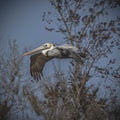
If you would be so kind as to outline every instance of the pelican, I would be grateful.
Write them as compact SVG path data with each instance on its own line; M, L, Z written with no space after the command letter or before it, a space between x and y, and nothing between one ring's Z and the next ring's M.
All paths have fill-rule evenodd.
M31 55L30 60L31 60L30 65L30 71L31 75L33 78L38 80L42 78L40 77L43 76L43 73L42 73L44 66L47 61L49 61L54 58L66 59L67 58L72 58L74 59L81 64L83 64L83 59L82 61L81 57L85 57L85 55L84 54L80 54L79 49L75 47L68 44L65 44L58 46L51 43L46 43L41 46L35 49L30 51L23 54L24 56Z

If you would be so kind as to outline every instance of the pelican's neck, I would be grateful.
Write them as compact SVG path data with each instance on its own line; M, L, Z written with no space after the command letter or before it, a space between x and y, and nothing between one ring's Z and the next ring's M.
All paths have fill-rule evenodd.
M46 57L47 55L46 56L47 51L48 51L52 50L54 47L55 46L51 46L51 47L42 51L42 52Z

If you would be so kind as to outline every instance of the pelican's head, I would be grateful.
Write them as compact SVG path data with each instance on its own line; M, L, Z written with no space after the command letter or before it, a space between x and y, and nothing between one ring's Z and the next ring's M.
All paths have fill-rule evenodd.
M41 48L43 46L44 49L49 49L54 46L52 43L46 43L42 45Z
M35 49L30 51L23 54L24 56L37 54L43 52L44 50L44 52L49 50L50 49L51 49L55 46L51 43L46 43L41 46Z

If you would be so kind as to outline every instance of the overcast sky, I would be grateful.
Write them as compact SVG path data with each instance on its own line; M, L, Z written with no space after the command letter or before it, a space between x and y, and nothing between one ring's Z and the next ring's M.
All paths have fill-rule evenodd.
M42 21L42 16L44 12L51 11L54 13L55 11L48 0L7 0L1 0L0 3L0 46L1 50L6 50L7 45L8 45L7 41L10 40L16 40L20 47L21 48L20 51L22 53L25 47L31 47L31 49L32 49L39 46L44 43L49 42L60 44L65 43L65 42L62 35L59 33L57 33L49 32L45 30L46 23ZM114 16L118 16L119 12L120 9L115 9L117 10L111 11L109 13L110 15L106 18L104 19L109 19L109 17L115 18L114 17ZM54 25L53 27L55 27Z
M51 11L55 12L50 3L48 0L2 0L4 1L0 1L0 50L4 50L6 49L8 40L16 40L20 47L20 52L22 53L25 47L31 47L31 49L35 48L44 43L49 42L60 44L62 44L66 42L63 40L63 36L59 33L55 33L46 31L45 29L46 23L42 22L42 18L43 12L50 11ZM45 72L46 73L50 75L51 71L53 71L53 68L50 68L52 64L52 62L48 62L50 63L44 68ZM64 59L64 64L62 60L56 60L62 64L66 65L69 64L66 59L65 61ZM120 11L117 10L117 11L110 15L110 17L114 17L114 15L117 15ZM65 68L67 69L69 67L65 67L64 65L64 70ZM29 57L26 58L28 58L27 60L29 61ZM29 67L29 64L26 65ZM95 85L95 81L93 81L94 83Z
M20 53L22 53L25 47L33 49L36 47L37 47L44 43L49 42L60 44L65 43L64 39L63 41L63 36L59 33L55 33L46 31L45 29L46 23L42 21L42 16L44 12L51 11L54 13L55 13L55 11L48 0L9 0L1 0L0 3L0 46L1 50L6 50L8 44L7 41L10 40L16 40L20 47ZM110 15L105 19L109 19L109 17L113 17L118 15L119 14L119 10L115 9L117 10L111 11L109 13ZM53 27L55 27L54 25Z
M49 32L45 30L46 25L47 25L46 23L42 21L42 16L44 12L51 11L55 12L53 8L48 0L13 0L9 1L3 0L4 1L0 1L0 48L3 52L3 50L7 50L8 40L17 40L17 42L19 45L20 49L20 53L22 53L23 52L25 47L32 49L39 46L43 44L43 43L50 42L58 44L62 44L65 43L65 42L62 35L58 33ZM45 68L48 74L50 74L50 73L53 69L46 69L46 65ZM47 64L47 67L50 68L50 67L52 64L52 62L49 63L51 64ZM64 60L64 63L67 64L67 61L69 60ZM61 65L63 61L57 60L57 62L60 61ZM29 61L29 57L26 58L28 58L27 61ZM63 68L67 69L66 67ZM29 68L29 63L28 66Z
M45 29L46 23L42 21L42 18L43 12L50 11L56 12L55 11L48 0L9 0L1 0L0 3L0 48L5 49L8 39L13 40L17 40L17 41L20 47L21 45L21 50L25 48L25 47L29 47L34 48L46 42L51 42L59 44L65 43L64 39L63 41L63 36L59 33L55 33L46 31ZM115 10L117 11L110 11L108 18L105 19L109 19L109 17L113 17L119 14L119 10Z
M31 0L27 0L23 1L19 0L12 0L13 2L4 1L0 3L0 38L2 46L0 46L1 47L5 46L8 39L13 40L17 40L17 41L22 48L32 46L30 47L34 48L46 42L52 42L60 44L60 43L64 43L64 42L61 35L57 33L52 33L45 30L46 23L42 22L42 18L43 12L48 11L53 11L53 9L51 6L49 1L47 0L35 0L37 1Z

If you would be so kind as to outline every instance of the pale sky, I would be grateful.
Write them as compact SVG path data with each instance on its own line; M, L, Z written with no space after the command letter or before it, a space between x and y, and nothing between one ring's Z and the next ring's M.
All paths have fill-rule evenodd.
M55 13L55 11L48 0L13 0L9 1L3 0L4 1L0 1L0 50L7 50L7 45L8 45L7 41L10 40L17 40L17 42L19 45L20 49L20 53L22 53L25 47L33 49L36 47L37 47L44 43L49 42L55 43L57 44L61 44L65 43L65 42L62 35L60 33L50 32L46 31L45 28L47 24L44 22L42 22L42 16L44 12L51 11L54 13ZM110 15L105 19L109 19L109 17L113 17L118 15L119 13L119 9L116 9L116 11L110 11L109 13ZM60 61L60 63L64 62L61 60L58 60L56 61ZM67 60L64 60L65 63L67 63ZM55 27L55 26L53 23L53 27Z
M19 45L20 49L20 53L23 53L25 47L32 49L33 49L43 44L44 43L49 42L58 44L62 44L66 42L63 40L63 36L59 33L51 32L46 31L45 28L47 24L46 23L42 21L42 16L44 12L51 11L55 12L53 8L48 0L35 0L37 1L31 0L22 0L16 1L18 0L13 0L13 2L1 2L0 22L0 44L0 48L2 51L7 50L8 40L16 40ZM47 69L51 67L52 63L51 61L47 66L45 66L44 71L47 71L47 75L48 73L50 76L52 70L54 69ZM61 60L57 60L61 63L59 64L63 64L63 61ZM68 60L64 60L64 63L67 64L68 62ZM25 58L28 62L29 60L30 62L29 57ZM29 67L29 62L27 66ZM67 67L63 67L66 69L67 69ZM53 27L55 27L54 25Z
M65 42L62 35L59 33L55 33L46 31L45 29L46 23L42 22L42 18L43 12L51 11L55 12L54 10L48 1L49 0L8 0L10 1L2 0L4 1L0 1L0 50L4 50L6 49L8 44L8 40L17 40L17 42L19 45L20 49L20 53L22 53L25 47L33 49L36 47L37 47L44 43L48 42L52 42L57 44L61 44L65 43ZM50 75L53 70L53 68L51 68L52 64L51 60L44 68L44 72ZM69 64L68 60L62 60L58 60L56 61L63 65L64 69L68 69L68 64ZM117 10L114 15L119 13L120 11L118 12ZM26 58L28 59L24 58L28 61L29 61L29 57ZM25 66L29 67L29 63L27 62L28 64ZM93 84L97 83L95 82L97 81L93 81ZM112 14L111 12L111 17L113 17ZM100 83L102 82L100 81L99 81Z
M17 42L19 45L20 49L20 53L22 53L25 47L33 49L36 47L37 47L44 43L49 42L55 43L57 44L61 44L65 43L65 42L62 35L60 33L50 32L46 31L45 28L47 24L46 23L42 21L42 16L44 12L51 11L54 13L55 13L55 11L48 0L13 0L9 1L3 0L4 1L0 1L0 50L7 50L7 45L8 45L7 41L10 40L17 40ZM109 13L110 15L105 19L109 19L109 17L113 17L118 15L119 14L119 10L117 8L116 11L110 11ZM64 61L60 60L60 64L61 63ZM66 64L67 62L67 60L63 60L65 61ZM55 27L54 23L53 26L54 27Z
M13 40L17 40L18 44L23 48L27 46L28 48L29 46L33 48L37 47L42 44L46 42L52 42L60 44L60 43L64 43L64 42L61 35L57 33L52 33L45 30L45 26L46 26L45 22L42 22L42 18L43 12L48 11L53 11L53 9L51 6L49 1L47 0L35 0L37 1L30 0L20 1L10 2L2 2L1 4L1 8L0 19L1 17L0 24L0 34L2 46L0 46L1 47L5 46L8 39Z

